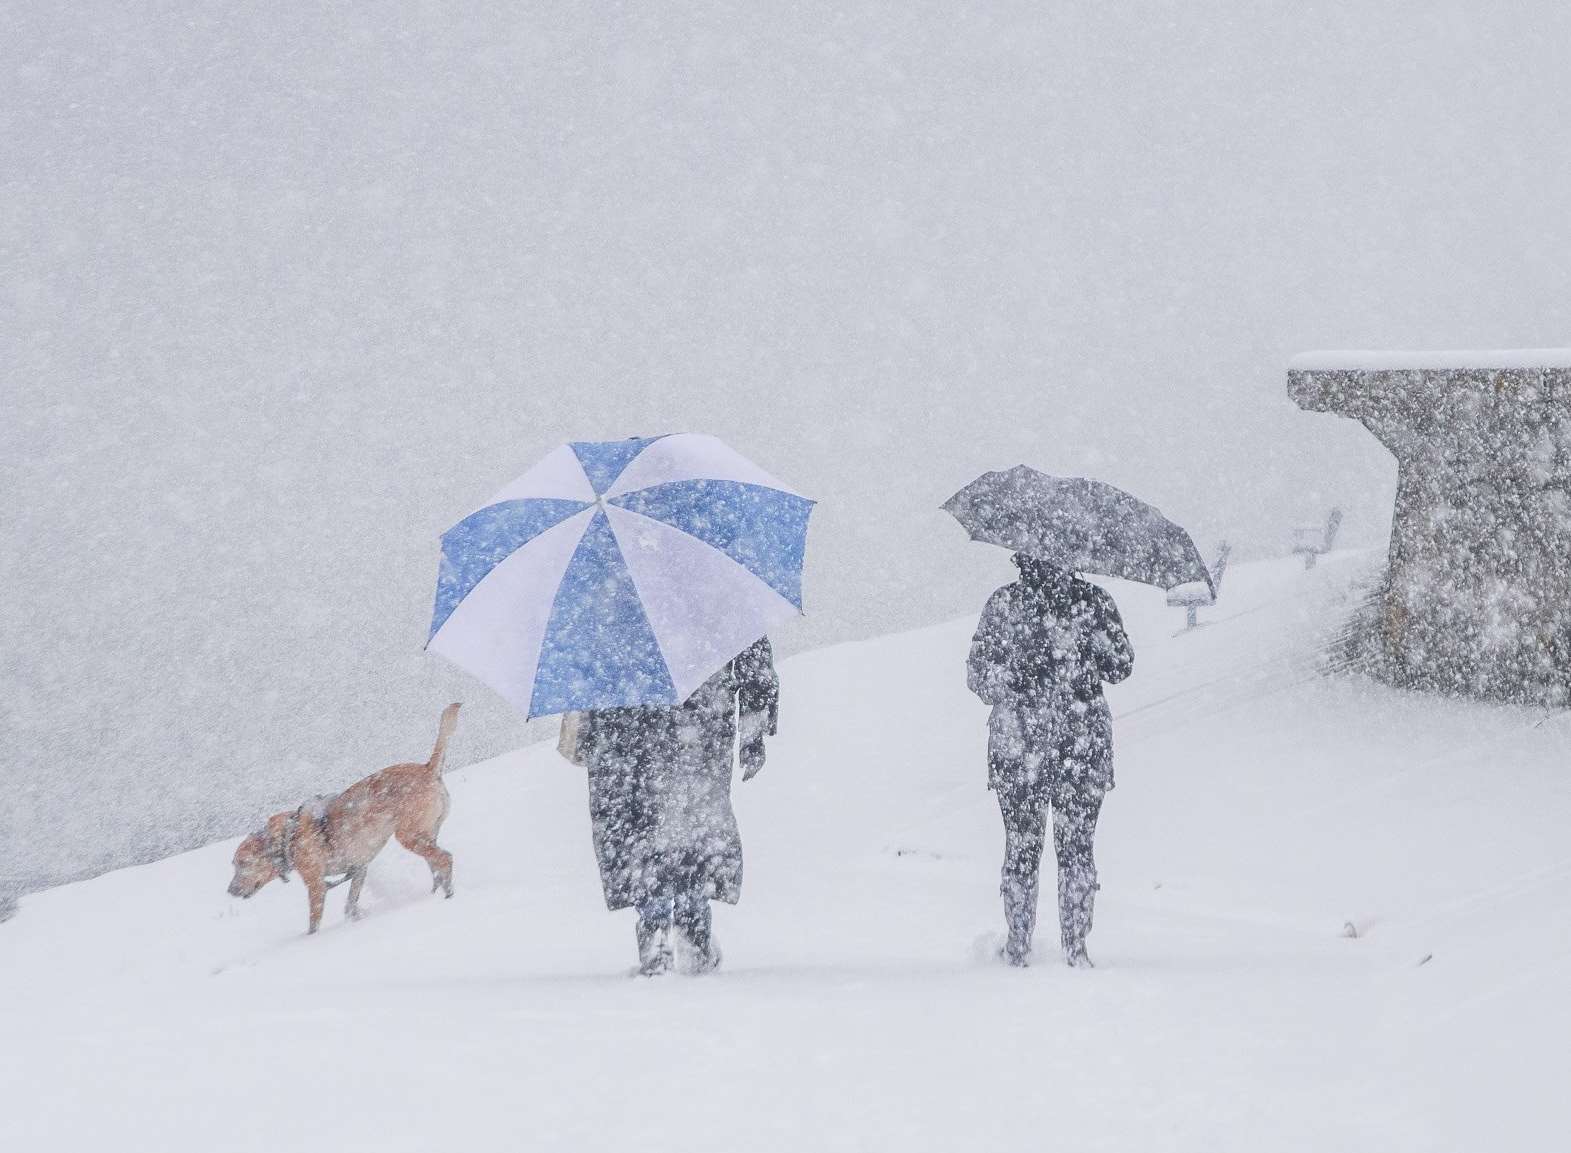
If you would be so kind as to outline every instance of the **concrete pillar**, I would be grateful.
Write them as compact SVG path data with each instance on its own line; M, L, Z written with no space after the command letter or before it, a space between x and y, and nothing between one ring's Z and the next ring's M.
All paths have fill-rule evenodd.
M1359 419L1396 457L1399 473L1388 565L1376 616L1376 671L1404 686L1497 699L1565 705L1571 695L1571 349L1469 353L1315 353L1294 359L1288 371L1288 393L1301 408Z

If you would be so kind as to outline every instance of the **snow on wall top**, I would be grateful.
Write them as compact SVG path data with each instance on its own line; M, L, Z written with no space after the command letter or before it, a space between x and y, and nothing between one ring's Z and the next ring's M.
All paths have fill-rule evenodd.
M1327 371L1460 370L1490 370L1546 368L1571 368L1571 348L1540 349L1451 350L1427 351L1376 350L1323 350L1306 352L1293 357L1288 364L1289 371Z

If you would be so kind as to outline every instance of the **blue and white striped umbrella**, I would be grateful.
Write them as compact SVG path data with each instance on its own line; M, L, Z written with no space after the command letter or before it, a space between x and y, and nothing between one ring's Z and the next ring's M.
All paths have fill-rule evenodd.
M788 488L712 436L681 434L652 438L564 445L445 533L428 646L491 686L528 717L619 706L679 703L748 644L802 611L801 576L811 502Z

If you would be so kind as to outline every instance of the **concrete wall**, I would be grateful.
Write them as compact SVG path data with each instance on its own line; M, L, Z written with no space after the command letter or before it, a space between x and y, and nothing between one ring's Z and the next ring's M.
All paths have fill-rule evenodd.
M1523 702L1565 704L1571 696L1571 357L1546 355L1539 366L1502 354L1493 368L1477 353L1447 363L1394 365L1372 357L1372 367L1314 361L1289 369L1288 393L1303 409L1357 418L1397 456L1399 476L1388 569L1378 602L1373 643L1375 672L1403 686Z

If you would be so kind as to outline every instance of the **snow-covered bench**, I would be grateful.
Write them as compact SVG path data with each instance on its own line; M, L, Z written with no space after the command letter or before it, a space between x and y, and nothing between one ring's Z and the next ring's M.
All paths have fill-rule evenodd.
M1217 557L1210 568L1211 582L1198 581L1190 582L1176 586L1167 592L1167 603L1169 607L1177 607L1186 609L1186 629L1197 627L1197 610L1215 604L1226 568L1231 549L1226 541L1219 543Z
M1324 526L1301 526L1294 529L1292 536L1292 552L1303 557L1305 570L1314 567L1319 555L1330 551L1334 544L1343 516L1342 509L1333 508Z

